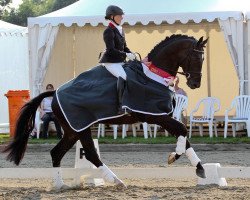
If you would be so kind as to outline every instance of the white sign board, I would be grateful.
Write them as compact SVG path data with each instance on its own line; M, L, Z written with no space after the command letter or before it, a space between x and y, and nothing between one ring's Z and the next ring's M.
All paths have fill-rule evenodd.
M76 149L75 164L75 168L97 168L94 165L85 158L85 153L84 151L81 143L80 140L78 140L76 145ZM98 146L98 139L94 139L94 144L97 152L100 158L99 144Z

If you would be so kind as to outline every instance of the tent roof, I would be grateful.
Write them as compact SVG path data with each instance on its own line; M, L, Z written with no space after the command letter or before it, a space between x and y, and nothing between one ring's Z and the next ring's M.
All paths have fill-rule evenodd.
M9 35L13 36L14 35L19 35L23 36L27 34L28 32L27 27L24 27L8 23L4 21L1 21L0 19L0 36L5 36Z
M55 26L61 23L67 26L71 26L74 22L83 27L86 23L90 23L93 27L101 23L106 24L106 20L104 18L106 8L110 5L116 5L121 7L125 11L125 16L123 21L133 25L138 22L140 22L145 25L151 22L158 24L165 22L172 24L179 20L182 23L186 23L192 19L196 24L204 20L211 22L217 19L226 19L231 17L237 20L243 19L242 13L246 7L250 6L250 0L211 0L207 1L191 0L180 0L176 1L170 0L125 0L81 0L69 6L54 12L38 17L28 19L28 25L31 26L38 24L44 26L49 23Z

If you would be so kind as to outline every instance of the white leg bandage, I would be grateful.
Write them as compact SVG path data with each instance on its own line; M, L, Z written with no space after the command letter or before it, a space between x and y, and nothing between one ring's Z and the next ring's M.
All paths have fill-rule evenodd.
M53 170L53 186L57 189L63 188L62 187L64 184L62 177L62 175L61 168L59 167L54 167Z
M195 152L192 147L188 148L186 151L186 155L190 161L192 165L196 167L197 165L201 160L200 160Z
M116 175L104 164L102 164L104 165L99 167L99 168L102 172L102 176L104 179L105 180L108 182L113 183L115 182L115 179L118 179Z
M179 136L177 140L176 152L179 156L180 155L186 152L186 137L180 136Z
M125 63L103 63L103 64L109 72L118 78L119 76L123 78L125 81L126 79L126 74L122 66Z

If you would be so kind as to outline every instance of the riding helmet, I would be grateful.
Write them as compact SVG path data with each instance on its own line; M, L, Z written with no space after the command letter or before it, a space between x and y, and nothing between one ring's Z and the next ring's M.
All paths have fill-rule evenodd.
M114 5L109 5L111 6L108 6L106 10L106 14L105 19L110 19L111 15L115 16L118 15L124 15L124 14L123 10L119 7Z

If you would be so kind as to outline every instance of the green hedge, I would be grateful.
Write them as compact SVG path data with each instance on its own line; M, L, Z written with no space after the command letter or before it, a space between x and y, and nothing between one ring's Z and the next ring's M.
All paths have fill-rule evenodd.
M167 144L176 143L176 139L174 137L168 136L170 137L160 136L162 137L144 139L143 137L128 137L124 139L123 139L119 137L115 140L110 136L107 137L102 138L98 139L100 144L126 144L130 143L151 144ZM196 144L200 144L198 143L204 144L228 143L227 144L233 143L231 144L240 143L249 143L250 145L250 138L245 136L246 137L240 137L232 138L234 137L229 137L225 139L222 137L217 137L210 138L207 136L202 137L198 136L195 136L190 139L190 143ZM58 143L59 140L55 137L51 137L48 139L29 139L29 144L54 144ZM0 134L0 144L2 144L6 143L10 140L9 135L5 134Z

